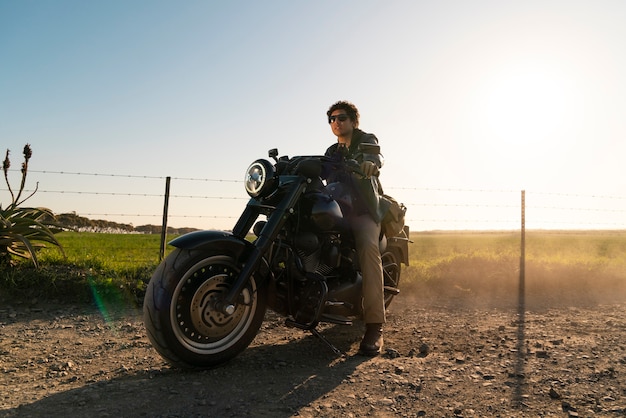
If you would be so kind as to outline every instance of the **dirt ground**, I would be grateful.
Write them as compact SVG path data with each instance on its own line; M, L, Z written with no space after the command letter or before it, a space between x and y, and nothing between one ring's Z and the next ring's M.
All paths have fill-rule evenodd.
M197 417L461 417L553 417L626 416L626 302L603 301L579 303L571 296L565 303L540 306L512 297L508 307L479 303L462 289L440 298L419 298L404 290L391 305L385 332L385 353L373 359L356 355L363 325L319 327L322 334L346 354L337 356L320 340L306 332L285 327L280 319L270 312L254 343L234 360L214 370L187 372L170 368L151 346L144 331L140 309L27 301L0 300L0 417Z

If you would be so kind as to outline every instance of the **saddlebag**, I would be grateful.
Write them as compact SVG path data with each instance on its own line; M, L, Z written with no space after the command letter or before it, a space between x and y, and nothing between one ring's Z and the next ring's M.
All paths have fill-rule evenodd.
M382 231L388 239L397 235L402 231L405 224L405 214L407 209L405 205L397 202L394 198L385 194L381 196L381 200L386 200L388 204L388 209L386 212L381 224Z

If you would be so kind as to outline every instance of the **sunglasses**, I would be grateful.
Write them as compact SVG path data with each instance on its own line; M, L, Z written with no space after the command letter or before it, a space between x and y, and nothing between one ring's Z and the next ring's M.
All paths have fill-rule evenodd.
M336 121L337 120L341 122L343 122L349 119L349 116L346 114L338 114L340 115L336 115L330 116L328 118L328 123L330 124Z

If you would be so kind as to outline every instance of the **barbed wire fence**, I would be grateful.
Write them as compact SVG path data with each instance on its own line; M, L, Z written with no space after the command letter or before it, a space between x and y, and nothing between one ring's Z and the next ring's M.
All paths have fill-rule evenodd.
M230 229L244 209L248 197L243 190L241 179L172 177L32 170L28 173L45 186L37 187L35 195L40 206L47 206L56 213L71 213L93 220L100 219L129 224L185 227L201 229ZM615 194L581 194L557 192L535 192L527 190L403 187L387 187L386 191L408 207L406 222L414 232L459 231L511 232L535 229L555 233L585 230L626 230L626 197ZM167 237L163 228L160 248L146 250L157 251L162 256ZM55 176L55 181L41 181ZM520 194L525 197L520 205ZM24 193L35 192L34 188Z

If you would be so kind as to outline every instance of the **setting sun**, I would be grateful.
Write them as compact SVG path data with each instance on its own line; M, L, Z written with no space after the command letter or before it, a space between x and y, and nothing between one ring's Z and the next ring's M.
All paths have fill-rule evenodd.
M541 63L515 63L517 64L496 69L479 87L477 108L475 110L476 123L480 125L481 134L491 145L506 146L516 146L523 143L528 151L537 152L552 150L566 140L571 140L568 135L576 118L577 108L576 88L570 80L571 76L557 67Z

